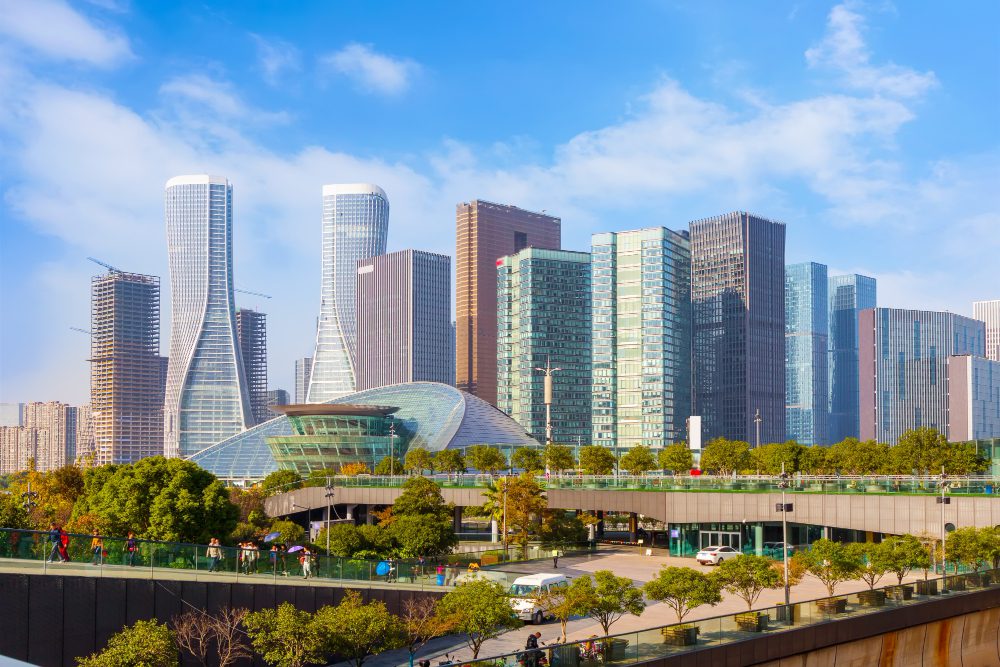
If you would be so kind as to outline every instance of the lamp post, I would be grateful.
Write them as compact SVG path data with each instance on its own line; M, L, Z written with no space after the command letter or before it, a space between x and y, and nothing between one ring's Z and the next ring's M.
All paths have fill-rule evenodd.
M945 541L946 535L945 512L945 506L951 504L951 498L945 496L945 491L947 487L947 476L943 465L939 484L941 491L941 495L936 498L936 502L941 506L941 552L942 574L942 592L947 592L946 573L946 560Z
M756 438L755 445L758 449L760 446L760 431L761 427L762 419L759 408L755 412L754 420L756 433Z
M551 404L553 395L552 378L554 373L563 370L560 368L552 368L550 364L550 360L547 356L546 365L544 368L534 368L534 370L544 373L544 401L546 409L546 446L552 443Z
M790 591L788 573L788 552L787 529L787 513L793 512L793 504L785 502L785 491L789 484L784 461L782 463L779 486L781 490L781 503L776 505L776 511L780 512L782 516L782 520L783 542L782 542L784 573L783 581L784 589L784 598L787 611L790 601Z
M325 497L327 499L326 528L327 533L326 538L326 552L328 559L330 554L330 524L332 508L332 500L334 496L334 489L330 477L327 477Z
M390 477L394 477L394 442L396 437L394 421L391 421L389 426L390 448Z
M503 512L502 531L503 535L502 537L504 553L504 560L506 561L508 556L507 535L507 487L510 477L505 475L503 486Z

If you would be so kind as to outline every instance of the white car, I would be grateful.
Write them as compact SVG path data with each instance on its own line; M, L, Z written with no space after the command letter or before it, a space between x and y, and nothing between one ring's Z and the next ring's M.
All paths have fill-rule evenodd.
M704 565L718 565L725 560L738 556L740 552L733 548L728 546L708 546L699 551L695 557L698 563Z
M545 598L548 594L567 587L569 583L565 575L549 573L541 573L517 578L511 585L508 592L512 609L522 621L530 621L534 624L541 624L547 616L551 616L548 607L551 602Z

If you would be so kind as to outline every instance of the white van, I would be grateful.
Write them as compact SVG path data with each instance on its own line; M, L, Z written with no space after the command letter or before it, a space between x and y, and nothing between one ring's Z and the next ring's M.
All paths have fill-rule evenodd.
M543 597L548 593L569 586L568 579L562 574L540 573L521 577L514 580L508 592L511 606L519 618L524 621L530 621L535 624L541 624L547 614Z

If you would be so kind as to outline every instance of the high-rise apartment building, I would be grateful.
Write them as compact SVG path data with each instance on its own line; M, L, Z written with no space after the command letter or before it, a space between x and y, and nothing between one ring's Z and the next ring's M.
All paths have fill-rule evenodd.
M948 357L955 355L969 355L982 357L985 349L985 325L980 321L950 313L887 308L877 308L862 311L859 319L860 435L863 440L872 439L893 445L904 431L920 427L932 427L948 435Z
M295 360L295 378L294 399L296 404L302 404L306 403L312 366L312 357L306 357Z
M283 389L276 389L267 391L267 405L269 409L268 412L271 417L277 416L279 414L270 411L270 407L278 405L287 405L291 403L289 392Z
M33 456L37 470L43 471L56 469L73 462L75 458L77 414L77 408L57 401L24 403L22 417L23 428L48 432L48 439L39 439Z
M423 381L449 383L451 310L451 260L449 256L414 250L404 250L360 260L356 267L357 329L357 390L365 390L405 382Z
M694 414L700 415L704 440L722 437L756 444L756 432L759 427L761 444L785 440L785 225L743 212L734 212L690 223L692 270L692 298L694 325Z
M267 385L268 381L267 352L266 314L252 309L240 308L236 312L237 337L241 353L248 391L253 424L259 424L275 416L268 410Z
M29 465L33 460L36 470L47 470L52 469L40 463L48 460L50 448L50 434L48 429L19 426L0 426L0 475L13 473L29 469Z
M691 414L691 247L687 232L673 232L663 227L592 235L592 443L623 450L639 445L657 448L686 439L686 420Z
M389 203L384 190L373 184L323 185L321 305L307 399L309 403L327 402L356 390L357 335L356 330L356 286L358 261L385 253L389 214Z
M77 421L75 455L75 462L88 464L96 463L96 452L94 440L94 432L92 408L90 403L77 407ZM165 365L160 377L165 381ZM161 422L160 438L162 444L162 415ZM161 403L161 416L162 414L162 401Z
M1000 438L1000 361L967 355L947 357L948 396L948 421L947 436L950 441L958 442L983 439Z
M521 424L530 435L540 442L547 442L546 402L550 404L551 441L558 443L589 443L591 436L591 269L589 253L528 248L501 259L497 263L498 281L498 378L497 407ZM544 368L552 369L550 386L547 393Z
M827 428L829 395L828 388L828 357L829 315L827 266L813 262L806 262L787 266L785 284L786 322L786 438L795 440L803 445L828 444Z
M248 391L237 339L233 277L233 190L226 178L206 175L172 177L165 186L165 210L172 305L170 351L164 406L164 451L167 456L188 456L243 430L252 422Z
M23 403L0 403L0 426L22 426L22 421Z
M862 310L876 308L876 279L858 274L829 276L828 283L829 313L829 407L828 440L832 444L848 438L860 437L859 388L859 344L858 339L859 315Z
M973 302L973 318L985 322L986 328L986 358L996 361L1000 361L1000 300L990 300Z
M495 405L497 398L497 261L502 257L513 254L529 247L559 250L561 237L561 222L559 218L510 206L475 199L470 203L459 203L456 208L457 275L456 280L456 387Z
M160 334L160 285L158 277L112 270L105 274L93 277L91 285L91 364L90 409L92 448L78 452L79 456L92 453L94 464L131 463L145 457L163 454L164 423L163 416L165 387L164 358L159 356Z

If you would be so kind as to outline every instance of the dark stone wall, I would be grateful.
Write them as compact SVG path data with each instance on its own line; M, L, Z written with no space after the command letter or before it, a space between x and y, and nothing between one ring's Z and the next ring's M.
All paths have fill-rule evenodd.
M0 654L45 667L73 666L77 657L87 655L105 646L110 636L135 621L156 618L163 623L193 607L212 612L224 606L244 607L254 611L274 607L286 601L305 611L313 612L320 607L339 603L346 589L329 586L300 586L266 583L232 583L99 577L83 577L0 573ZM393 613L400 613L404 600L411 597L441 597L439 592L384 588L356 588L366 601L382 600Z

